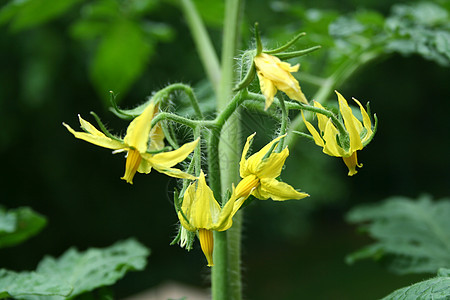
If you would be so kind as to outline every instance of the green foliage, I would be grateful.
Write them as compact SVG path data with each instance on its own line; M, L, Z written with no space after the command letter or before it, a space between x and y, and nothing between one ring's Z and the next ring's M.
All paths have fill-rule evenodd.
M443 66L450 66L450 13L448 8L433 3L425 2L424 3L406 4L395 5L387 18L378 12L369 10L360 10L350 14L343 15L331 10L306 9L296 3L279 8L304 20L301 29L306 32L309 40L323 46L322 50L310 56L302 62L302 70L308 71L312 69L317 76L331 76L336 86L340 84L362 66L375 59L393 53L399 53L403 55L418 54ZM305 74L301 79L317 84L324 84ZM273 38L273 40L280 40L280 27L272 33L279 38ZM286 35L293 34L290 29L284 29Z
M133 239L119 242L108 248L102 249L92 248L84 252L80 252L72 248L67 251L59 258L45 257L39 264L35 272L26 272L18 273L1 269L0 272L0 296L10 296L19 299L64 299L63 296L69 296L70 298L103 286L111 285L124 276L126 272L134 270L143 270L146 264L146 258L149 254L149 250ZM48 298L51 294L55 298Z
M375 243L348 256L347 260L350 264L361 259L369 258L378 259L387 257L390 261L390 267L394 272L402 274L409 273L435 272L441 267L450 267L450 199L444 199L433 202L428 196L422 196L417 200L412 200L405 197L395 197L389 198L381 203L372 205L362 205L351 210L347 216L347 220L352 223L364 223L359 227L377 241Z
M30 207L23 207L11 210L6 210L0 206L0 248L13 246L22 242L35 235L43 229L47 222L45 217L35 212Z
M450 269L445 269L443 268L438 271L438 276L434 278L416 283L408 287L403 288L399 289L387 296L381 300L410 300L425 299L444 300L450 298Z
M148 15L154 11L159 5L160 0L135 0L127 1L105 0L97 0L93 1L85 1L70 28L73 37L85 43L88 55L90 78L101 98L108 104L108 92L112 90L118 93L119 99L128 91L131 86L142 74L147 67L148 63L155 53L156 44L160 41L170 41L173 36L173 31L168 25L149 20ZM0 25L8 23L13 32L32 28L70 12L80 0L69 0L65 1L53 0L29 0L27 1L11 1L2 7L0 11Z
M0 284L1 288L0 293L0 298L13 297L27 299L29 295L44 296L48 297L55 296L68 296L72 290L72 286L68 283L61 280L63 279L58 280L50 279L48 275L34 272L24 272L18 273L2 269L0 271Z
M144 16L157 8L159 0L131 1L99 0L85 4L82 9L85 13L71 26L72 35L76 38L84 41L89 48L95 48L89 68L91 79L102 99L107 103L109 97L108 93L111 89L118 94L118 101L139 77L147 67L148 63L155 52L156 42L161 41L169 41L173 35L171 28L165 24L150 21Z
M15 32L33 27L61 16L72 8L76 4L82 0L67 0L63 1L57 0L30 0L26 1L9 1L0 11L0 26L8 22L10 23L10 29Z
M394 51L405 55L414 54L418 54L443 66L450 66L450 12L442 7L429 2L419 3L413 6L403 5L398 5L394 6L392 16L386 20L386 28L390 36L390 40L386 47L386 51Z
M91 79L101 95L108 96L107 91L112 90L124 93L128 88L138 77L146 67L149 57L154 53L154 46L144 38L142 30L132 22L123 21L114 24L103 37L94 56L90 71L91 75Z

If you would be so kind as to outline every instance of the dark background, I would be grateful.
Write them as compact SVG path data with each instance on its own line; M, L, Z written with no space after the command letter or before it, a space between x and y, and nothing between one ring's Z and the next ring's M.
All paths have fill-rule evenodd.
M70 12L50 22L16 33L9 31L6 26L0 27L0 110L1 204L9 208L29 206L48 218L48 225L39 235L16 247L1 249L0 267L14 270L32 270L44 255L58 256L68 248L106 247L119 240L133 236L152 250L146 270L129 274L113 288L118 299L170 280L207 288L209 272L198 244L191 253L169 244L176 233L177 219L170 196L176 181L155 172L145 176L138 173L132 186L119 179L123 175L125 161L122 154L111 155L111 151L74 139L60 123L65 122L78 129L77 113L92 121L89 111L95 111L117 133L124 134L128 122L120 120L110 113L89 79L90 51L68 33L68 27L79 12L76 5ZM345 256L370 242L369 238L357 233L355 227L346 223L344 217L350 208L361 203L378 202L393 194L415 198L422 193L428 193L437 199L449 195L449 126L448 118L450 90L448 69L416 56L406 57L392 55L367 67L339 88L341 94L370 103L379 120L378 132L372 143L358 154L364 166L355 177L346 177L347 170L342 160L323 155L320 148L306 140L301 140L292 151L282 175L283 180L311 194L310 198L296 202L272 203L268 201L254 201L245 211L243 250L243 269L244 293L247 299L300 299L350 299L377 299L396 289L432 275L399 276L389 273L383 266L371 261L360 262L351 266L345 264ZM148 17L171 24L175 36L169 41L159 44L145 71L127 92L122 93L121 105L128 108L143 102L146 96L169 83L181 81L196 85L204 75L188 31L177 8L169 3L163 3ZM388 12L392 1L304 1L304 6L331 9L344 13L363 7ZM280 18L267 2L247 1L245 24L280 22ZM274 126L268 119L244 118L259 121L257 125L250 123L243 126L243 135L256 126L263 128ZM219 27L210 24L212 37L220 44ZM242 38L249 38L250 30L245 26ZM282 17L282 23L298 22Z

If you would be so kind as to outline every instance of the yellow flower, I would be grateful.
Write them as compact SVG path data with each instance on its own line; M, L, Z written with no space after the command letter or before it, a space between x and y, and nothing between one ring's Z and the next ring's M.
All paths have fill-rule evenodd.
M198 231L198 234L202 250L207 258L208 266L213 266L213 235L212 230L219 231L223 231L229 229L232 224L232 218L242 204L243 200L238 200L233 196L222 209L214 197L213 193L206 183L203 171L199 175L197 182L191 183L185 192L181 209L178 213L179 220L183 227L188 230L194 232Z
M342 157L349 170L348 175L352 176L357 173L356 167L362 168L362 164L358 164L357 155L357 151L363 149L373 138L374 132L370 118L366 111L359 101L353 98L360 108L363 124L353 115L352 111L345 98L339 93L335 91L338 97L339 107L344 123L345 128L348 134L348 139L340 135L338 130L333 123L332 120L321 114L317 113L318 124L320 135L311 123L305 120L303 115L303 119L309 131L312 135L316 144L323 147L323 152L331 156ZM314 106L323 109L323 105L315 101Z
M243 150L240 165L240 175L243 179L239 183L233 193L236 198L246 198L250 195L254 195L257 199L265 200L271 197L273 200L282 201L292 199L301 199L310 195L298 191L288 184L280 181L276 179L280 174L285 161L289 154L289 151L287 147L279 153L272 152L277 146L279 141L284 135L277 138L265 146L258 152L252 155L246 160L246 156L252 140L256 133L248 137Z
M188 143L173 151L154 154L147 153L147 150L161 150L164 146L162 131L158 124L151 130L151 122L158 109L152 100L142 113L142 114L133 119L127 129L126 135L123 140L110 138L97 129L91 124L83 119L79 116L80 126L86 132L75 132L68 124L62 123L75 137L99 146L115 150L114 153L127 151L126 167L124 176L121 178L131 184L136 171L142 173L149 174L152 168L162 173L178 178L195 179L195 177L180 170L172 167L183 160L193 151L197 144L198 140Z
M280 61L280 59L274 56L265 53L261 53L254 58L254 59L261 90L266 99L265 108L267 110L273 102L274 97L277 91L280 90L286 93L289 98L308 104L308 102L299 85L298 81L293 76L290 72L297 72L299 68L299 64L292 66L289 63Z

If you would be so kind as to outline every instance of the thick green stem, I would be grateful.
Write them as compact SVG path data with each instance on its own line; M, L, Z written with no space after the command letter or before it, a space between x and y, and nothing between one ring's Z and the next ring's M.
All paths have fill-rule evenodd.
M219 62L215 50L197 10L191 0L180 0L181 6L195 43L201 61L208 77L211 82L214 89L217 93L219 89L220 75L221 75Z
M240 247L235 244L240 243L240 228L234 226L225 233L215 233L214 257L215 265L212 270L212 300L241 300L240 254L233 251ZM219 113L230 108L229 104L232 99L232 85L234 81L235 73L234 58L236 54L237 43L241 5L241 0L227 0L226 3L222 47L221 72L221 78L217 95L217 110ZM240 147L240 140L238 136L239 121L237 112L227 116L228 123L217 120L221 128L221 137L219 145L219 155L221 169L215 169L221 173L221 192L222 205L228 200L223 195L227 189L231 189L232 183L237 184L239 177L238 171ZM232 111L236 111L236 107L231 107Z

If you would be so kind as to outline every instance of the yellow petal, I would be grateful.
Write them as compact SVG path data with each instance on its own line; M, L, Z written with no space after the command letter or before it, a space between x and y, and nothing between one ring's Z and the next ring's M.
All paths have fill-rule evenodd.
M67 128L69 132L73 134L76 138L81 139L93 144L106 148L115 150L122 149L126 147L122 142L114 140L106 136L102 133L97 130L92 133L81 132L77 132L74 130L68 125L64 123L62 124ZM93 126L86 122L88 124L93 127Z
M214 222L218 220L220 211L220 206L215 199L212 190L207 186L203 172L202 171L197 182L197 185L195 193L195 199L192 205L192 211L191 215L192 225L198 228L202 228L210 230L214 228Z
M289 155L289 151L287 147L279 153L273 153L265 160L259 164L255 174L260 178L275 178L280 175L286 159Z
M258 71L262 73L264 77L273 82L277 82L289 80L290 73L287 69L285 65L280 65L281 61L277 57L263 53L262 53L254 58L255 65Z
M318 113L316 114L318 121L318 125L319 129L322 133L322 135L324 131L329 118L322 114ZM321 109L325 109L319 102L315 101L314 104L314 106Z
M350 142L350 147L349 151L351 152L362 149L363 147L359 133L360 133L362 126L359 120L353 115L352 111L344 97L339 93L335 91L338 96L340 111L344 120L345 127L349 134Z
M201 248L206 258L208 263L207 266L210 267L214 266L213 259L213 250L214 246L213 239L213 235L212 231L203 229L199 229L199 238L201 246Z
M217 231L223 231L229 229L232 225L232 219L233 217L245 200L246 198L242 197L240 198L236 198L234 193L233 193L231 198L230 198L222 209L220 213L218 221L214 224L214 228L213 229Z
M152 150L159 150L163 149L165 145L164 143L164 139L165 137L160 123L157 123L151 130L149 135L150 137L150 142L149 149Z
M152 167L159 172L167 175L171 177L177 178L194 180L197 179L195 176L182 171L179 169L175 168L171 168L163 166L157 165L153 165Z
M292 76L291 72L295 72L298 71L299 65L292 66L288 63L279 61L281 60L274 56L262 53L254 58L255 65L258 72L258 76L261 83L261 77L264 77L266 81L270 81L276 88L286 93L289 98L303 102L307 103L306 98L300 88L298 81Z
M141 160L142 159L140 154L137 150L131 149L130 149L127 156L126 163L126 167L124 176L120 179L125 179L127 183L133 184L132 180L133 180L135 174L140 164Z
M360 167L364 166L362 164L358 164L357 157L357 151L353 152L351 156L347 157L343 157L344 162L348 168L349 169L348 176L352 176L356 174L357 172L356 167L362 168Z
M300 64L295 64L297 65L291 66L289 63L285 62L281 62L281 60L278 64L280 67L281 68L286 71L291 73L293 72L297 72L299 70Z
M277 180L273 178L262 178L261 181L261 190L265 193L269 195L271 199L278 201L282 201L292 199L301 199L309 196L308 194L296 191L293 187L286 183Z
M346 153L343 148L339 146L336 139L339 132L338 131L330 119L327 123L324 134L325 145L323 151L325 153L332 156L342 157L346 155Z
M260 87L261 91L265 97L266 101L265 102L265 110L266 110L270 107L273 102L275 94L276 94L277 90L273 82L268 79L265 78L262 73L258 71L257 74L260 83Z
M185 144L179 148L175 150L167 152L164 152L156 154L152 154L146 153L142 154L143 159L147 160L150 164L159 166L169 168L173 166L186 159L189 154L194 150L198 143L199 139L193 141Z
M242 179L238 184L236 187L235 192L235 198L248 197L259 184L259 180L258 177L253 174L250 174Z
M192 210L194 206L194 202L196 199L196 193L195 195L196 186L195 182L192 182L187 188L184 194L181 209L183 212L189 223L191 222ZM189 229L189 227L193 227L194 229L190 231L194 231L198 228L194 228L194 224L185 225L182 221L182 225L187 229ZM183 221L186 222L186 220Z
M247 160L247 165L246 165L248 173L252 174L256 174L258 171L259 164L263 161L262 160L269 150L275 148L280 139L286 136L286 134L281 136L280 136L275 139L269 143L265 146L259 151L250 156Z
M141 159L140 165L139 166L137 170L137 172L141 173L148 174L151 172L153 166L152 163L145 159ZM141 156L142 158L142 153Z
M256 132L254 133L248 137L245 144L241 155L240 166L240 176L243 178L249 175L250 174L247 167L247 161L246 156L248 152L250 146L253 139L256 134Z
M151 122L153 118L155 109L154 101L150 101L150 102L143 112L131 122L127 129L127 132L124 141L128 146L132 147L137 150L141 153L146 153L148 146L149 134L151 126Z
M364 108L361 104L357 99L353 98L353 100L357 103L360 108L361 114L362 114L364 127L367 131L366 135L362 138L361 142L363 143L370 138L373 132L372 129L371 121L369 116Z
M292 75L289 72L284 80L280 80L274 81L274 83L277 89L282 91L286 93L287 96L291 99L299 101L303 103L308 104L306 97L302 91L298 82Z
M180 222L184 229L189 230L187 231L195 232L197 229L194 227L190 225L190 224L185 218L182 213L182 212L179 211L177 214Z
M303 111L301 111L302 117L305 124L308 130L311 134L312 135L315 142L318 146L324 147L324 142L321 136L310 122L307 121L304 116Z
M270 194L263 190L262 189L261 185L257 187L252 193L253 196L260 200L266 200L270 198Z

